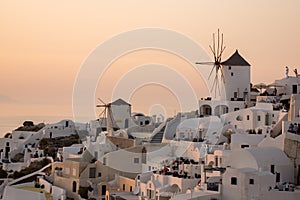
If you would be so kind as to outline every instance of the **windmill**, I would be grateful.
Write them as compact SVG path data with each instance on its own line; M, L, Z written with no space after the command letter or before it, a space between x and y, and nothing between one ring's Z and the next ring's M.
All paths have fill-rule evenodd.
M212 76L214 69L215 71L212 87L210 91L211 93L214 92L216 97L217 91L217 89L220 95L220 83L219 78L221 75L221 82L222 80L224 84L225 82L224 73L221 58L223 53L225 49L225 47L223 44L223 33L221 34L221 38L220 36L220 32L218 28L217 37L216 39L215 34L214 32L213 35L213 46L209 45L209 47L214 57L214 62L196 62L196 64L205 65L213 65L208 77L210 80L211 74ZM220 76L219 74L220 72Z
M103 104L99 104L95 106L97 107L104 108L100 114L99 115L99 122L100 126L102 126L105 118L106 121L106 131L110 132L110 131L114 129L114 127L117 127L114 121L111 109L111 103L106 104L104 101L99 98L97 99Z

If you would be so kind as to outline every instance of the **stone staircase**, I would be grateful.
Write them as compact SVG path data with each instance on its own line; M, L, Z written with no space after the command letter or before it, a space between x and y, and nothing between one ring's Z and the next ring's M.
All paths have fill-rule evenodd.
M150 143L161 143L162 141L165 129L166 126L163 126L158 133L157 133L151 138Z

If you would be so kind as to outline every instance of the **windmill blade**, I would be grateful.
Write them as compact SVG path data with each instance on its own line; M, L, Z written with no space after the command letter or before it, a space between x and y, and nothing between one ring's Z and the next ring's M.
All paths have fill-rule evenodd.
M105 105L107 104L99 98L97 98L99 101Z
M218 93L220 96L220 88L219 79L217 79L217 85Z
M224 69L222 65L220 65L221 77L221 78L223 81L224 84L225 82Z
M220 49L219 50L220 44L220 39L219 32L219 28L218 31L218 35L217 40L218 38L217 45L218 49L217 50L217 57L219 57Z
M99 125L102 126L103 125L103 121L105 117L106 116L102 117L100 117L104 115L105 109L99 114Z
M215 42L215 35L213 32L213 52L215 60L216 62L216 55Z
M101 116L102 116L105 110L105 108L99 115L99 119L100 117Z
M214 92L215 90L215 98L217 94L218 84L218 74L216 74L215 79L215 85L214 90L215 88Z
M223 50L223 32L221 35L221 46L220 59L221 61L221 57Z
M214 87L215 89L216 79L216 78L214 78L213 84L211 89L210 91L212 94Z
M215 63L213 62L197 62L194 64L207 65L211 65Z
M108 114L108 119L109 117L111 127L109 127L113 129L114 128L120 129L114 119L112 111L109 106L108 108L108 112L107 110Z
M105 105L96 105L96 107L108 107Z
M213 48L212 48L210 44L209 47L214 56L215 59L216 57L215 56L215 52Z
M221 48L221 51L219 57L218 58L220 63L221 61L221 57L226 47L225 45L222 50Z
M209 80L211 76L213 71L216 66L214 65L210 72L209 76L208 77Z

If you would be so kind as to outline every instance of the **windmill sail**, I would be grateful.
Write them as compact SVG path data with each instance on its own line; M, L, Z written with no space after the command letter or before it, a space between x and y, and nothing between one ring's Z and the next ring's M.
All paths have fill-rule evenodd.
M214 58L214 62L196 62L196 64L205 65L213 65L208 77L210 79L214 73L212 87L210 90L211 93L214 93L215 97L217 94L217 90L219 95L220 95L220 90L221 82L225 83L224 70L223 72L222 60L221 62L222 55L226 47L224 46L223 37L223 33L222 33L220 38L220 33L219 28L217 34L217 38L216 40L214 32L213 34L213 46L209 45L209 47L212 53ZM221 79L221 81L220 80L218 79ZM214 72L215 70L215 74Z

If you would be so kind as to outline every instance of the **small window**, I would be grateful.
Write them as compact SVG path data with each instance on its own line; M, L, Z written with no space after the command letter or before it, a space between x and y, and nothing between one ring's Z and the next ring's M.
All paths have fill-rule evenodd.
M94 168L90 168L89 171L89 178L96 178L96 168L92 167Z
M72 173L73 176L76 176L77 175L77 171L76 168L73 168Z
M237 185L237 178L235 177L231 177L231 185Z
M126 187L124 183L123 186L123 191L125 191Z
M238 94L237 92L234 92L234 98L237 98Z
M103 165L106 165L106 157L104 157L103 160Z
M249 179L249 184L254 185L254 179Z
M271 173L275 174L275 165L271 165L270 169Z
M231 70L231 66L229 66L228 69Z
M137 164L139 163L139 158L134 158L134 163Z
M98 177L101 177L102 175L100 171L98 174Z
M148 166L148 171L151 171L151 166Z
M234 74L235 73L231 72L231 76L234 76Z
M132 192L132 186L130 186L130 192Z
M259 114L257 117L257 121L261 121L261 116Z
M250 120L250 116L248 114L247 116L247 120Z
M274 117L274 114L272 114L272 117Z
M249 148L249 145L241 145L241 148Z
M234 107L234 111L238 111L239 109L237 106L235 109Z

